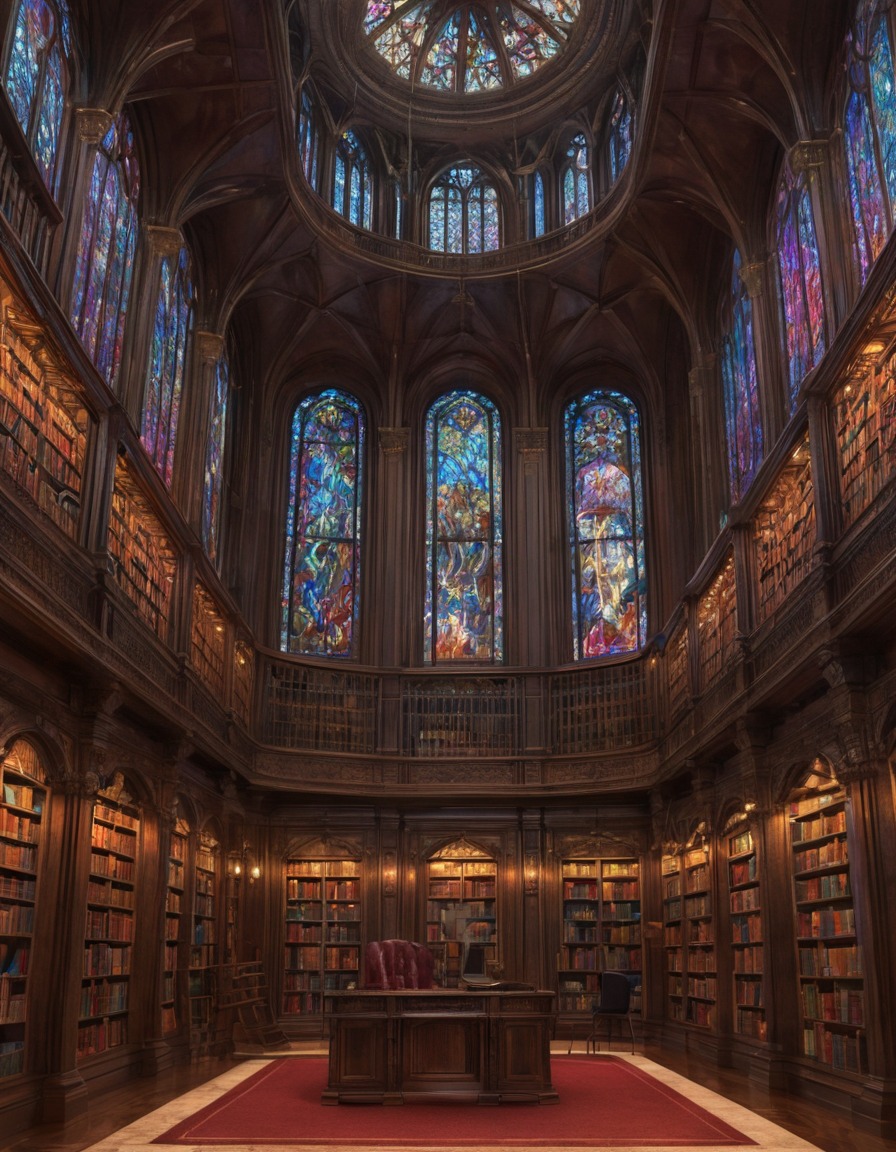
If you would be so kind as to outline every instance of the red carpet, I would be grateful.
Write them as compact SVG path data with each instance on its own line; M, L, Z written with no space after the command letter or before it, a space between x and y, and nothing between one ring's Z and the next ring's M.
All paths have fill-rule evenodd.
M276 1060L210 1105L155 1139L154 1143L199 1145L276 1144L297 1146L328 1143L348 1145L513 1146L569 1147L656 1146L752 1145L756 1143L633 1066L612 1057L594 1058L572 1056L552 1058L552 1079L561 1101L551 1105L521 1103L493 1106L442 1103L393 1105L321 1105L319 1096L326 1085L327 1062L321 1057Z

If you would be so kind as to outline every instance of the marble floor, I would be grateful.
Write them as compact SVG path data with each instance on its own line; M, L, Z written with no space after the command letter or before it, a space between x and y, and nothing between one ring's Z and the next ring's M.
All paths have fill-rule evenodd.
M179 1121L188 1117L252 1075L265 1061L251 1059L242 1061L206 1083L192 1089L88 1147L87 1152L162 1152L166 1146L151 1142ZM640 1054L613 1053L619 1058L630 1062L733 1126L753 1140L759 1152L818 1152L818 1147L754 1112L690 1080ZM201 1152L265 1152L265 1144L238 1146L231 1145L201 1145ZM328 1145L301 1145L302 1152L363 1152L363 1147L356 1144L349 1146ZM715 1147L702 1145L701 1152L733 1152L734 1146ZM428 1152L427 1145L403 1146L399 1152ZM489 1145L487 1152L501 1152L500 1146ZM449 1146L441 1145L437 1152L452 1152ZM640 1152L637 1148L627 1145L624 1152ZM517 1143L511 1152L526 1152ZM648 1152L663 1152L654 1145ZM387 1152L380 1144L375 1152ZM457 1152L476 1152L468 1147ZM294 1058L301 1058L306 1053L296 1053ZM273 1146L284 1152L282 1145ZM183 1152L188 1146L179 1146Z

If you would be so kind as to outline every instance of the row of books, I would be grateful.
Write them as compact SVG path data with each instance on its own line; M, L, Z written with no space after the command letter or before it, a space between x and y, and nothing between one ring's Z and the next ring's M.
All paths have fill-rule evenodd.
M127 1042L127 1016L120 1016L94 1023L80 1026L78 1030L77 1053L77 1060L97 1054L122 1045Z
M33 905L27 904L0 904L0 934L18 934L25 933L29 934L33 931L34 909Z
M605 881L602 885L602 896L604 901L631 900L637 901L640 896L640 886L638 881Z
M758 887L753 887L735 890L730 893L730 907L732 912L754 911L760 909L760 893Z
M861 955L858 946L827 946L820 943L814 946L799 948L799 970L802 975L814 977L859 977L863 975Z
M25 1020L26 1002L24 987L20 982L15 984L11 978L0 976L0 1024L7 1023L17 1023Z
M748 859L741 861L733 861L729 863L729 884L733 886L744 884L756 881L757 877L757 863L755 855L751 855Z
M766 1040L768 1026L764 1013L746 1010L743 1006L735 1011L735 1029L737 1033L761 1040Z
M24 844L35 844L39 837L40 821L30 816L20 815L2 807L0 811L0 835Z
M132 914L111 909L102 910L98 909L88 909L86 930L85 935L87 940L105 940L121 942L131 942L134 937L134 918Z
M687 967L689 971L702 972L716 972L716 959L714 950L701 948L695 949L689 948L687 954Z
M93 811L94 821L102 821L120 828L135 830L139 827L139 818L126 812L117 806L112 806L95 803Z
M794 856L794 870L798 873L816 870L832 865L846 864L848 860L847 842L844 838L832 840L818 847L797 852Z
M791 829L792 841L796 843L818 839L837 834L842 834L846 832L846 814L844 808L834 812L821 815L814 819L792 822Z
M97 904L103 904L108 906L133 909L134 905L134 887L105 882L97 879L91 879L88 885L88 903Z
M44 793L42 789L35 789L29 785L12 783L7 780L3 782L3 800L6 805L23 809L34 814L40 814L42 810Z
M120 1013L127 1010L128 1002L128 983L123 981L112 983L103 982L87 985L81 989L81 993L79 1017L83 1019Z
M329 877L349 877L356 876L359 870L359 862L350 860L346 861L301 861L289 860L287 864L287 878L304 876L321 877L325 874Z
M36 884L34 880L28 880L20 877L0 876L0 897L34 901L36 892Z
M688 996L704 999L715 1000L717 993L717 982L715 978L698 978L690 977L688 980Z
M116 946L109 943L92 943L85 949L82 973L83 977L88 978L117 975L126 975L130 974L131 954L131 945Z
M851 936L855 934L855 912L850 906L842 908L825 908L815 909L810 912L799 912L797 916L797 933L800 938L813 937L825 938L839 936Z
M741 980L735 982L735 1002L739 1005L747 1005L755 1007L762 1007L764 1003L763 994L763 982L759 980Z
M30 955L30 949L22 944L14 948L6 942L0 942L0 974L12 977L18 977L27 975Z
M101 852L92 852L90 868L92 874L131 883L134 879L135 867L134 859L107 855Z
M863 1071L865 1064L865 1045L863 1036L833 1031L822 1022L815 1022L803 1028L803 1049L805 1054L836 1069L858 1073Z
M834 985L833 990L823 990L815 984L803 984L802 993L803 1012L805 1016L814 1020L833 1021L859 1026L864 1025L864 995L862 989Z
M757 916L748 916L738 915L731 918L732 943L757 943L762 941L762 920Z
M795 881L795 888L796 901L800 902L847 897L851 895L848 871L842 871Z
M737 974L761 974L764 969L763 963L764 955L763 948L754 946L741 949L736 949L733 953L733 971Z

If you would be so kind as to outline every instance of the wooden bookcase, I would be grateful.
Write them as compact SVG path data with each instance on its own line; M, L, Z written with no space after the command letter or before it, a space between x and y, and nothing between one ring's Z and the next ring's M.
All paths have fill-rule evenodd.
M360 986L361 938L361 881L359 860L289 859L286 868L286 899L284 937L284 968L282 1009L285 1016L321 1017L323 1010L322 991L348 990Z
M727 866L731 936L733 994L733 1027L736 1034L763 1040L767 1039L767 1023L764 993L764 951L761 891L759 878L757 853L752 834L745 822L729 829L727 840L728 861Z
M636 859L563 859L561 866L562 900L562 937L558 967L559 998L558 1009L562 1015L590 1013L599 989L599 974L603 969L624 972L631 980L633 991L632 1010L640 1009L641 963L641 939L640 862Z
M858 1073L866 1072L864 982L861 950L857 932L850 876L846 796L842 790L814 794L794 801L790 807L790 819L796 931L804 1056L834 1069Z
M140 826L140 812L117 780L113 787L99 793L94 803L91 840L91 861L87 900L84 961L78 1031L77 1056L79 1061L128 1043L128 1022L130 981L136 912L136 881Z
M678 854L668 853L662 856L661 869L663 908L663 932L666 988L666 1014L669 1020L680 1021L685 1020L683 925L682 883L680 858Z
M451 855L451 845L426 863L426 941L435 958L435 981L442 987L459 987L467 945L482 945L486 971L498 965L497 938L497 866L494 860L483 855Z
M215 1010L214 996L215 990L214 974L218 959L218 889L221 853L216 840L201 834L196 850L194 872L194 898L189 969L189 989L191 1046L195 1052L207 1053L212 1046Z
M163 963L161 1005L163 1035L170 1035L177 1031L179 1024L178 974L181 967L179 960L181 933L181 927L186 909L185 869L187 856L189 828L181 818L176 824L171 834L169 849L166 895L165 935L163 946Z
M710 860L707 847L686 850L684 856L683 912L685 929L685 962L687 974L687 998L685 1018L691 1024L711 1028L716 1024L717 978L711 883Z
M30 745L18 742L0 766L0 910L0 1077L13 1076L25 1071L29 981L28 976L38 888L42 824L47 802L47 793L38 759Z

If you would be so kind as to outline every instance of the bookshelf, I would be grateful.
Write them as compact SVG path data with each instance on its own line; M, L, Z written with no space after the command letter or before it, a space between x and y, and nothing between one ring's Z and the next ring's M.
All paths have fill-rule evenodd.
M77 1058L81 1061L127 1043L130 982L136 911L135 889L140 825L140 812L123 788L120 776L116 776L112 787L99 792L93 806L90 873L88 885L84 959L78 1029Z
M559 996L558 1009L561 1014L590 1013L599 988L599 972L606 969L624 972L630 979L633 989L632 1009L636 1011L640 1008L641 962L641 943L640 862L636 859L566 859L561 864L562 901L562 937L558 967Z
M288 1016L321 1017L323 1009L322 991L350 990L360 985L361 929L361 892L360 861L353 859L288 859L286 869L286 893L284 951L283 1013Z
M166 892L165 937L163 944L163 960L161 1006L163 1035L170 1035L178 1030L178 981L181 928L186 908L185 867L187 855L189 828L184 819L178 819L171 833L169 849Z
M682 883L680 857L676 852L662 855L661 872L663 915L663 935L666 990L666 1014L671 1021L683 1021L685 1017L683 928L682 907Z
M47 798L43 774L36 753L29 744L18 741L0 766L2 790L0 797L0 1077L13 1076L25 1071L28 1003L28 977L39 876L39 846Z
M836 1070L860 1073L867 1071L865 1044L865 1015L862 955L857 932L850 877L846 795L842 790L809 795L790 804L790 821L803 1055Z
M727 838L728 861L727 865L732 961L734 1033L761 1040L767 1039L767 1021L764 994L764 953L761 891L756 848L750 827L744 822L731 828Z
M435 982L444 987L460 987L466 947L471 944L483 945L486 970L494 970L498 963L497 946L497 866L494 860L484 855L451 855L451 846L426 862L426 942L435 957Z
M716 1023L717 980L709 853L707 846L688 850L684 854L683 882L683 910L685 933L685 960L687 979L686 1022L711 1029Z
M218 841L203 833L199 838L195 854L193 908L189 968L189 989L191 1048L200 1053L207 1053L211 1048L214 1019L214 981L218 941L218 888L220 853Z

